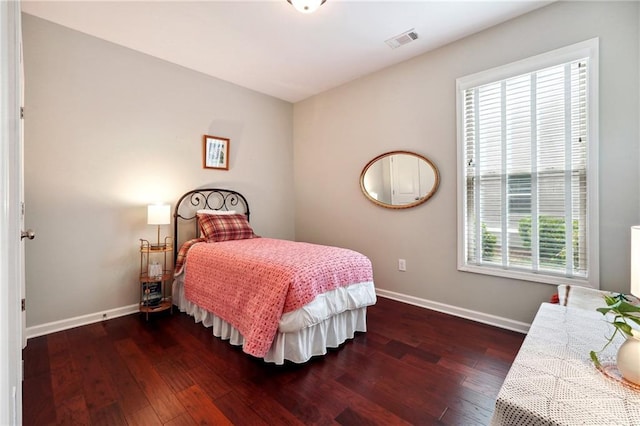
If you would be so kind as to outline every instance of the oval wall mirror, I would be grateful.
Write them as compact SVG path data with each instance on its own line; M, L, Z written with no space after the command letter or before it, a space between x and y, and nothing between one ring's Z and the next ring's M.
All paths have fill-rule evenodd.
M380 155L369 162L364 168L360 177L360 186L365 196L377 205L388 208L399 209L414 207L425 202L435 194L439 185L439 173L437 168L429 159L416 153L405 151L392 151Z

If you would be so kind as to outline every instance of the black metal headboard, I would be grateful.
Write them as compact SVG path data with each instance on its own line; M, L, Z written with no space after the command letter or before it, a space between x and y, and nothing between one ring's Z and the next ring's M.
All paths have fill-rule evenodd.
M250 219L250 212L248 203L245 197L238 192L232 190L216 188L204 188L190 191L184 194L176 203L173 216L174 220L174 231L173 233L175 246L174 253L174 265L180 245L189 239L194 238L198 235L198 226L196 212L201 209L220 210L233 210L246 215L248 220ZM192 226L183 226L191 223Z

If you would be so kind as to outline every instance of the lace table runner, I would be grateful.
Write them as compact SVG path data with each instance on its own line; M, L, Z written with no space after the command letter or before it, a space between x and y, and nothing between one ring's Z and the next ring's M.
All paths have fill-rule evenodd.
M603 315L596 311L543 303L498 395L492 425L528 426L537 425L640 425L640 391L626 387L596 369L589 357L590 350L599 351L604 346L612 328ZM603 352L599 354L600 360L607 363L615 362L615 355L624 338L618 335L615 341Z

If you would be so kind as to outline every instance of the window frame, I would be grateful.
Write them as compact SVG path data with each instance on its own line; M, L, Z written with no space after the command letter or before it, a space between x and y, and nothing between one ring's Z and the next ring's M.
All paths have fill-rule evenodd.
M599 224L598 179L599 133L598 124L599 99L598 95L599 69L599 38L588 40L508 64L462 77L456 79L457 171L458 178L457 187L458 271L477 273L554 285L563 284L576 285L599 289ZM573 277L546 273L467 263L466 192L464 113L464 90L502 80L580 59L589 57L589 67L587 72L588 90L587 132L587 202L586 214L587 218L587 278Z

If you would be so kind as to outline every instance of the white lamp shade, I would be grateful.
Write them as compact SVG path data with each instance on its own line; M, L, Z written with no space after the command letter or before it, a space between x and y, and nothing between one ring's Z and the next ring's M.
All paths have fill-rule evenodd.
M324 0L288 0L293 5L295 9L303 13L312 13L318 9L324 2Z
M166 204L154 204L152 205L148 205L148 209L147 222L150 225L163 225L170 224L170 205Z
M632 226L631 229L631 285L630 292L635 296L640 297L640 226Z

